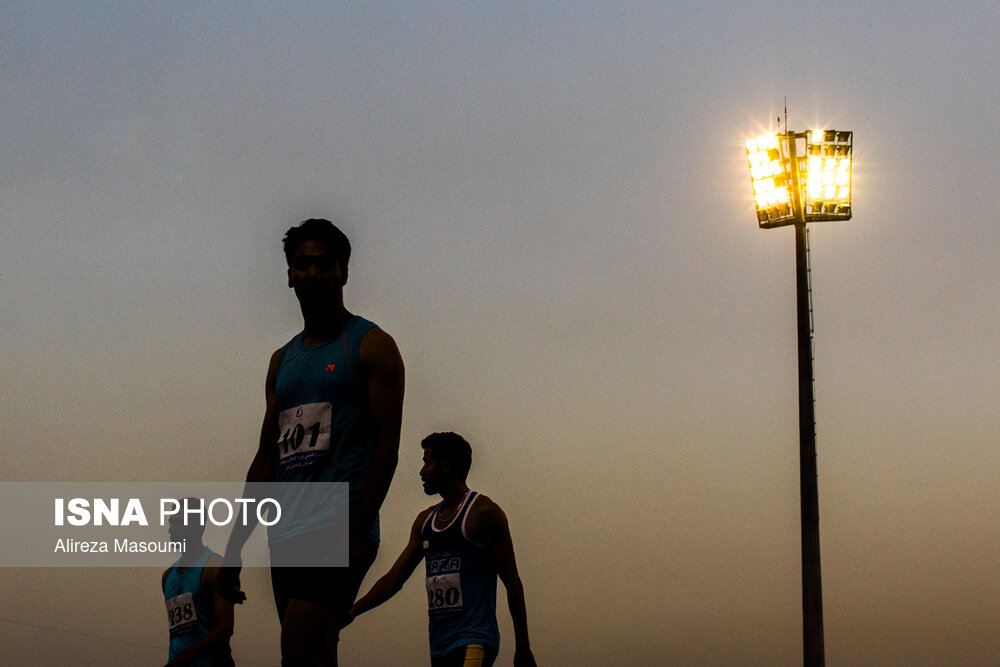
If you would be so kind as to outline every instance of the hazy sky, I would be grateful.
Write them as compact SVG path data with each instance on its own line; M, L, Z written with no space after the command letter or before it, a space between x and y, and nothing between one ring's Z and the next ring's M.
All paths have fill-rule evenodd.
M355 245L346 303L395 336L406 362L407 388L399 469L383 510L383 546L368 582L385 571L403 546L412 517L429 502L419 486L420 439L433 430L459 430L475 447L470 484L497 500L509 514L526 595L534 654L542 665L794 665L801 661L794 243L792 229L758 230L742 142L774 127L787 96L789 128L854 130L854 220L811 226L818 459L827 661L832 665L993 665L1000 650L999 522L1000 268L1000 68L1000 8L994 3L599 3L575 2L222 3L0 2L0 318L3 481L239 481L257 446L267 359L302 326L279 246L285 228L311 216L339 222ZM1 663L163 664L168 639L158 570L0 570L5 602L0 629ZM340 644L343 665L429 665L423 585L418 573L396 598L348 628ZM265 570L245 575L250 600L237 610L234 651L238 664L278 664L278 626ZM512 656L513 634L501 592L502 665Z

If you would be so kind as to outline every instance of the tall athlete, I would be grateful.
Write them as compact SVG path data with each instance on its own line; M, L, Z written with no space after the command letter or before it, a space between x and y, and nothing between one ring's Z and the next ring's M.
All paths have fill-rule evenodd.
M529 641L523 587L517 569L507 518L501 508L489 498L469 489L465 481L471 465L471 446L462 436L450 432L432 434L423 440L423 465L420 474L426 494L441 494L442 501L420 513L413 524L408 543L394 565L352 608L348 621L388 600L400 590L423 558L425 565L432 667L488 667L494 664L499 648L499 635L496 618L496 583L498 575L504 584L515 633L514 666L533 667L535 663Z
M303 568L271 567L273 594L281 624L282 665L337 665L337 636L378 549L378 515L397 465L404 385L404 367L394 339L373 323L347 311L342 294L348 277L350 245L345 235L328 220L310 219L288 230L284 240L288 282L299 301L304 323L303 331L272 355L266 379L266 407L258 450L247 473L248 482L349 482L349 567ZM236 580L242 547L250 533L246 530L232 531L225 558L232 584L230 590L234 600L242 597ZM297 550L299 544L315 544L315 536L296 531L268 535L273 557L279 549ZM312 435L308 454L285 445L289 435L307 429Z
M220 594L219 575L222 558L202 543L204 526L200 524L185 525L180 517L171 517L168 522L170 539L174 541L184 541L186 546L184 555L163 573L162 588L166 604L170 637L167 667L179 667L186 664L195 667L231 667L235 664L231 656L230 641L234 625L234 605Z

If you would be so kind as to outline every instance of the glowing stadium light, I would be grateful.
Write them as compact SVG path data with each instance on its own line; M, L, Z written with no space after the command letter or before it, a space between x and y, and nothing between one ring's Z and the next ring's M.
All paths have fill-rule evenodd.
M763 227L778 226L794 222L792 203L789 161L782 148L782 143L774 133L746 141L746 148L759 223Z
M805 184L803 202L802 220L806 222L829 220L847 220L851 218L851 170L853 133L848 131L815 130L808 133L805 142L805 149L807 157L805 173L800 173L800 177Z
M745 144L759 226L763 228L777 227L802 222L812 222L828 220L847 220L851 218L851 180L853 131L812 130L801 133L768 134L758 138L749 140Z

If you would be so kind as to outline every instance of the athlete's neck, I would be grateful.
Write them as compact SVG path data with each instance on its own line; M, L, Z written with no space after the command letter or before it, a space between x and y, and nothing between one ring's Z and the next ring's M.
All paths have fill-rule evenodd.
M198 539L197 543L186 543L184 552L178 561L178 569L185 570L192 566L198 560L205 548L202 541Z
M456 511L463 501L469 490L468 486L463 482L458 481L456 484L451 484L439 491L445 506Z
M302 309L304 324L302 339L302 345L318 345L339 335L353 315L342 305L317 312L308 311L304 308Z

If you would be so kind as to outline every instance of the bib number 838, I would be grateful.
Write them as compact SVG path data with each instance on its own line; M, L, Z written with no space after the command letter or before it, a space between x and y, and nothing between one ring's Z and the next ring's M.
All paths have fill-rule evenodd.
M168 613L168 621L170 633L172 637L189 632L195 627L198 621L198 615L193 603L193 596L191 592L185 592L166 601L166 605Z
M192 604L186 604L182 607L177 607L169 610L169 620L170 626L175 626L185 621L192 620L194 616L194 610Z

